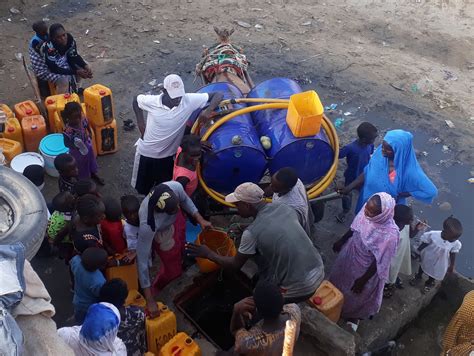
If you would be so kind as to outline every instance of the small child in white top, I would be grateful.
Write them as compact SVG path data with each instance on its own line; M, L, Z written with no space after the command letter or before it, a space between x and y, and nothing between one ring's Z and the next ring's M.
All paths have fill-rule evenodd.
M139 219L138 212L140 207L140 203L138 198L132 195L126 195L121 197L121 204L122 212L126 220L124 224L124 237L127 242L127 246L129 251L135 251L138 239L139 223Z
M421 256L421 263L417 273L410 282L411 285L416 285L422 278L423 273L427 274L429 278L425 283L424 293L428 292L435 284L435 280L442 281L447 272L452 273L454 270L455 259L456 255L460 250L462 246L461 242L458 240L462 234L463 230L461 222L450 215L443 223L443 231L430 231L423 234L421 238L421 243L418 249Z

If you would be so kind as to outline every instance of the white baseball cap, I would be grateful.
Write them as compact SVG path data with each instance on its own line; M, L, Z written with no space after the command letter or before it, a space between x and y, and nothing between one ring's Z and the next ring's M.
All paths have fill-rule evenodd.
M171 74L167 76L166 76L163 83L164 88L168 93L171 99L177 98L179 97L183 97L185 93L184 85L182 80L181 77L175 74Z
M236 187L233 193L229 194L225 197L225 201L229 203L235 203L240 201L252 204L257 204L263 200L264 192L259 186L250 182L246 182L248 183L243 183Z

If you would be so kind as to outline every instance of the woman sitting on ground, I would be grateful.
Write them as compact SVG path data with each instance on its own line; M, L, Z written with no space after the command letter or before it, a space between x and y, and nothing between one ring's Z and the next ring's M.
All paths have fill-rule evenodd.
M344 195L356 188L362 188L360 192L356 210L356 214L360 211L362 207L373 194L380 192L384 192L389 194L395 199L397 204L406 204L406 198L410 196L425 203L430 204L437 195L437 189L431 181L426 175L418 163L413 145L413 135L409 132L402 130L393 130L387 132L384 137L382 145L378 147L361 175L350 184L339 191Z
M344 294L344 303L342 311L342 317L347 320L349 326L356 332L359 319L367 319L379 312L382 301L384 285L388 280L391 261L396 252L399 238L399 229L393 219L394 215L395 201L388 193L377 193L371 197L354 219L350 229L344 236L333 245L333 250L339 253L332 268L329 280Z
M72 35L67 33L63 25L57 23L50 26L49 31L49 41L45 42L41 48L41 52L44 57L47 66L51 73L58 74L55 78L56 94L68 93L77 91L77 83L81 78L85 79L89 79L93 77L92 71L90 67L78 53L76 43Z
M65 327L58 329L58 334L63 340L74 352L75 356L127 356L127 351L125 346L121 339L117 337L120 321L120 314L118 310L114 305L107 303L98 303L90 306L88 310L83 324L79 326Z
M145 324L145 315L144 310L136 306L124 306L128 293L128 289L126 283L121 279L112 279L104 284L100 291L100 301L113 304L120 311L121 320L117 335L124 343L127 349L127 354L130 356L138 356L143 355L146 351Z

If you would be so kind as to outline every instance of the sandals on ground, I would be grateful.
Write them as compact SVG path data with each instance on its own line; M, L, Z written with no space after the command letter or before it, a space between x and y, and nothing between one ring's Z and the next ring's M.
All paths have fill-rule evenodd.
M412 286L417 286L421 281L422 280L421 277L417 277L416 275L410 279L409 284Z

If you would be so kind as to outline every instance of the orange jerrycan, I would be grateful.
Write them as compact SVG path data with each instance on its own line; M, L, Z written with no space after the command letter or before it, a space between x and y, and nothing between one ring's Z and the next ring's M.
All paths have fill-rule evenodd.
M198 245L205 245L218 254L222 256L236 256L236 249L234 243L230 237L224 231L212 229L208 229L200 232L197 239L195 243ZM206 273L212 272L221 268L217 264L207 259L201 258L196 258L196 262L201 272Z
M0 110L4 111L5 114L7 118L15 117L13 112L9 107L8 105L1 103L0 104Z
M110 154L116 152L118 149L118 135L117 130L116 121L114 118L110 123L102 126L91 125L94 132L96 142L96 146L97 154L100 155ZM88 116L90 111L87 111Z
M51 131L55 133L63 133L65 125L60 115L56 110L53 114L53 128L51 128Z
M167 343L176 335L177 329L176 315L165 305L157 301L158 308L160 312L159 316L153 319L147 317L145 326L146 328L146 334L148 350L150 352L157 354L163 346Z
M324 280L314 294L308 301L309 304L320 311L322 313L329 319L335 323L339 320L342 309L344 302L344 296L333 284L326 280Z
M145 308L146 306L146 301L144 297L136 290L131 289L133 290L129 290L126 301L125 302L125 306L133 305L138 307Z
M46 124L44 118L40 115L24 117L21 123L26 151L37 152L40 142L47 134Z
M0 149L2 152L9 165L11 161L12 161L14 157L22 153L22 149L20 144L19 142L4 138L0 138Z
M184 332L180 332L163 347L161 349L159 356L202 356L201 351L199 345L190 337Z
M289 102L288 110L286 120L288 126L295 137L304 137L313 136L320 132L321 121L323 117L324 108L316 92L314 90L291 95Z
M128 290L138 290L139 286L138 285L138 277L136 261L132 264L115 267L110 267L106 268L105 273L106 280L110 280L115 278L119 278L125 281L127 285ZM125 253L123 254L117 254L112 258L120 259L124 257Z
M19 142L21 145L23 151L24 148L24 143L21 125L20 125L19 121L15 117L11 117L6 120L3 136L5 138Z
M110 123L114 118L114 110L112 96L112 91L107 87L100 84L96 84L89 87L84 90L84 102L87 108L88 118L93 126L102 126Z
M20 124L24 117L36 116L41 114L38 108L34 102L30 100L22 102L21 102L14 105L14 108L15 114L17 118L20 122Z
M46 98L45 100L45 104L48 114L49 127L51 131L56 132L58 131L54 131L54 112L58 112L59 117L61 117L61 113L64 109L66 103L71 102L80 102L79 96L74 93L71 94L67 93L65 94L53 95Z

